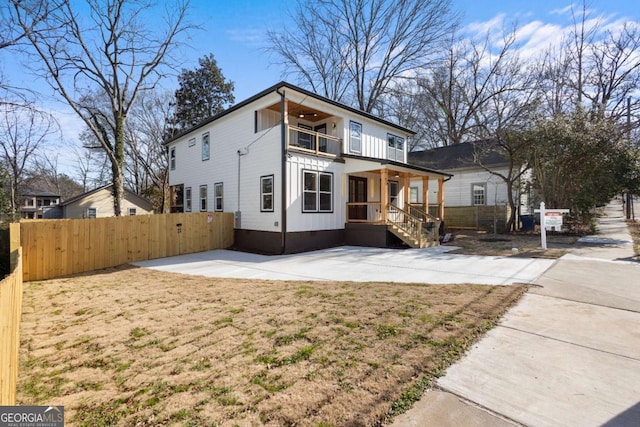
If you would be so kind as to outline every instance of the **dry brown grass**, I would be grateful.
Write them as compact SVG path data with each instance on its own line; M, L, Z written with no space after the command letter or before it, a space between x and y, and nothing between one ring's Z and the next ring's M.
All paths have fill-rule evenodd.
M447 366L458 358L478 336L494 325L499 316L523 294L524 286L498 287L470 285L429 286L382 283L295 282L217 279L180 275L139 268L110 269L89 275L25 284L19 391L19 404L64 404L68 426L145 425L252 426L335 426L378 425L391 414L404 411Z
M510 256L557 259L570 251L571 247L576 243L578 237L574 235L547 234L547 251L541 248L540 234L534 233L494 234L486 231L466 230L453 230L454 240L446 245L462 247L449 253L495 256Z
M634 251L636 255L640 256L640 221L627 220L627 224L631 235L633 240L634 246Z

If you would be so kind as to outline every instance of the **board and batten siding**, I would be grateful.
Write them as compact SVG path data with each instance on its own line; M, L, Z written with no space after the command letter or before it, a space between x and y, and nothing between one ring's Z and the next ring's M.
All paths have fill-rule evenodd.
M287 232L312 231L343 229L345 222L346 192L346 177L344 173L344 164L320 157L300 155L292 155L288 161L287 179L288 183L287 203L289 207L287 211ZM333 212L302 213L303 187L303 174L304 170L324 172L333 174Z
M192 211L200 211L199 190L201 185L207 185L207 211L214 211L214 184L223 182L223 211L228 212L241 211L241 228L262 231L280 231L279 221L281 213L280 195L281 181L281 126L277 125L255 132L255 112L279 101L280 97L276 93L266 96L246 107L237 110L187 134L168 145L176 148L176 168L170 172L170 185L183 185L192 189ZM260 176L274 175L274 212L260 212ZM210 140L210 159L202 161L202 136L208 132ZM195 137L196 143L189 147L189 140ZM239 157L238 150L245 154Z

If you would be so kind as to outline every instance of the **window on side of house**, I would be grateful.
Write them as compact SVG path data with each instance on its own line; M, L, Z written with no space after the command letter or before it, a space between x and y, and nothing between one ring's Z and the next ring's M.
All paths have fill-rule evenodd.
M333 212L333 174L329 173L313 171L303 171L303 202L302 211L306 213L319 212Z
M128 215L133 216L135 216L137 213L137 209L135 208L129 208L128 211Z
M214 186L214 210L217 211L223 211L223 183L215 183Z
M268 176L262 176L260 179L261 208L261 212L273 212L274 210L273 200L274 190L274 178L273 174Z
M202 135L202 161L204 161L209 160L210 156L210 137L208 132Z
M404 162L404 139L398 136L391 134L387 134L388 140L388 159L400 162Z
M170 168L171 170L175 170L176 166L176 149L175 147L171 147L170 152Z
M192 211L192 189L191 187L187 187L185 188L184 199L184 206L185 212L189 212Z
M362 124L356 122L350 121L349 144L349 151L353 153L362 153Z
M90 207L86 209L86 218L97 218L97 208L94 208Z
M486 184L482 183L476 183L471 186L472 195L471 193L472 199L472 204L475 206L486 205Z
M190 138L188 142L188 147L191 147L196 145L196 138Z
M200 188L200 211L207 211L207 185L201 185Z
M419 187L410 187L410 202L411 204L415 204L419 203L418 200Z

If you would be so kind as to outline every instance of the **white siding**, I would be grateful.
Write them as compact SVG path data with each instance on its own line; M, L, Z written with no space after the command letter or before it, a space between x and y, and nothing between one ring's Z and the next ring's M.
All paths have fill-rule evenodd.
M280 97L276 93L264 97L248 106L235 111L172 142L169 147L176 147L176 168L170 172L170 185L182 184L186 187L191 187L193 192L193 211L199 211L199 187L207 184L207 211L214 211L214 184L220 182L224 184L223 205L226 212L241 211L241 228L264 231L280 231L281 205L281 129L280 124L255 133L255 112L279 101ZM274 175L274 212L260 212L260 176ZM201 155L201 135L207 132L210 134L210 160L203 161ZM189 147L187 141L196 136L196 145ZM239 157L238 150L245 154Z
M287 214L287 231L291 232L317 230L343 229L345 222L346 192L346 184L344 172L344 163L335 162L330 159L319 158L314 156L292 155L289 159L287 173L288 189L287 200L288 207ZM303 180L303 170L320 171L333 174L333 213L302 213Z
M486 184L486 205L490 206L499 205L504 205L507 201L507 189L504 181L500 178L485 171L471 170L454 170L449 172L455 175L444 184L444 205L449 207L468 206L472 206L472 184L482 183ZM438 183L437 179L429 179L429 204L437 204ZM422 180L413 180L411 186L418 188L418 202L422 203Z

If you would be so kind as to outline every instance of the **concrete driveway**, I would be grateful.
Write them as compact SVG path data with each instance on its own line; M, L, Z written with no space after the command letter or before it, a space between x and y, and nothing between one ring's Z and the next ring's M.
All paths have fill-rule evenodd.
M365 281L379 281L440 284L465 283L499 285L507 285L515 283L532 283L553 264L553 260L510 257L492 257L448 254L454 247L439 247L420 249L386 249L344 246L335 248L291 255L270 256L225 250L217 250L134 263L138 266L173 272L211 277L268 279L275 280Z

